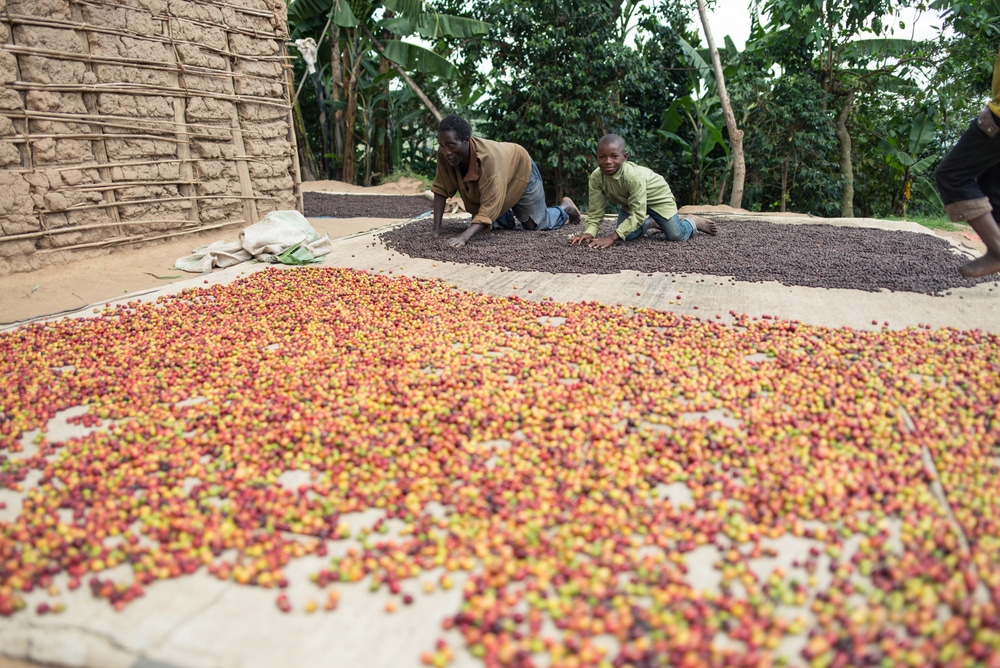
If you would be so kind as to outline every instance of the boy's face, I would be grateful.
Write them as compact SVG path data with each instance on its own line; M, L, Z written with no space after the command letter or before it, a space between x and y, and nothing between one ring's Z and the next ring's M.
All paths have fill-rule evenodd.
M454 131L449 130L438 133L439 147L443 157L448 164L453 167L468 163L470 150L469 141L460 139Z
M602 172L607 175L614 175L619 171L622 165L628 158L628 154L623 145L619 143L603 143L598 145L597 157L598 165Z

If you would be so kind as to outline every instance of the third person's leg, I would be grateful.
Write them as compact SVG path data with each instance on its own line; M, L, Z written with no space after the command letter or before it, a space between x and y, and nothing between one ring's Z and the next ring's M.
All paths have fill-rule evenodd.
M936 182L950 220L954 222L967 221L986 246L986 254L962 266L959 271L963 276L976 277L1000 272L1000 231L993 213L1000 202L1000 133L991 137L981 129L975 119L939 165L935 173Z

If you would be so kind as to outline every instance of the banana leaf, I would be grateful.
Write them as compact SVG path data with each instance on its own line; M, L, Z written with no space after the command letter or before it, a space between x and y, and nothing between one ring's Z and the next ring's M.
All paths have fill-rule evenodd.
M275 257L275 261L289 265L302 265L320 262L307 247L303 245L303 242L299 242L284 251Z
M458 70L452 63L433 52L417 45L397 40L385 40L382 44L386 58L398 64L408 71L417 71L439 76L445 78L453 78L457 76Z

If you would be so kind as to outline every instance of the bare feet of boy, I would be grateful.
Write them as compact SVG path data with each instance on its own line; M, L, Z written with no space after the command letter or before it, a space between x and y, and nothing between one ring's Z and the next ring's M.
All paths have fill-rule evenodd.
M988 253L966 264L959 268L959 273L965 277L980 277L995 273L1000 272L1000 260Z
M581 223L582 217L580 211L569 197L564 197L559 206L568 214L568 222L575 225Z
M701 217L702 216L691 216L691 219L695 224L696 229L701 232L706 234L713 235L717 235L717 225L713 220Z

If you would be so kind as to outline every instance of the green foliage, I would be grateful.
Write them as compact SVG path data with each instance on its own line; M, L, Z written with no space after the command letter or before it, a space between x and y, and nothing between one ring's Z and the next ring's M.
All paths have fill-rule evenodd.
M826 95L822 101L823 125L841 127L836 134L839 150L826 157L838 169L830 174L839 189L839 211L844 215L862 211L877 201L877 208L906 205L904 194L911 185L922 188L927 196L933 196L933 189L926 177L903 165L901 173L894 173L897 163L887 160L887 147L894 147L888 136L898 135L898 128L887 128L866 114L887 112L909 128L915 109L919 108L914 82L926 78L934 51L932 46L913 41L888 38L890 21L883 20L907 4L900 0L827 0L801 3L797 0L759 0L757 5L769 20L769 29L759 31L757 51L774 54L779 71L813 79ZM931 158L919 166L921 173L928 173L935 160ZM842 163L842 153L849 157Z
M490 63L489 94L472 114L483 120L475 129L486 137L519 143L531 153L556 199L566 193L578 199L586 196L586 179L594 166L595 143L602 134L614 131L625 136L630 145L644 149L635 153L658 157L666 143L654 137L668 98L675 90L677 77L671 70L677 65L673 35L660 42L669 27L661 17L680 18L679 3L669 1L652 8L625 5L636 12L635 47L623 43L622 16L611 3L598 0L556 0L542 4L525 0L473 0L474 13L496 27L484 41L466 45L465 58ZM657 11L661 19L650 18Z
M969 118L982 108L984 94L990 91L994 58L1000 45L1000 0L935 0L930 7L941 11L945 27L951 29L939 43L937 53L938 65L930 86L929 102L937 103L949 144L953 144L964 130Z
M551 198L567 194L586 204L586 178L593 168L596 139L608 131L625 136L632 159L665 175L681 203L717 201L730 167L729 145L706 49L697 49L699 27L690 25L690 8L685 0L554 0L548 3L515 0L293 0L288 7L292 37L312 36L318 40L327 21L338 27L341 49L363 59L356 78L358 114L352 133L360 143L355 155L361 174L383 175L403 170L428 175L434 172L436 121L371 45L363 26L385 46L386 57L401 65L444 113L455 112L468 117L478 135L524 144L538 163ZM887 38L894 8L909 4L900 0L755 0L765 26L751 13L751 35L742 53L723 35L720 53L739 128L743 129L747 171L744 206L756 210L788 209L830 216L839 215L842 186L835 122L847 89L855 90L848 127L852 141L855 212L865 216L900 215L905 203L907 217L940 215L941 206L931 175L986 98L1000 36L1000 0L931 0L952 32L937 41L917 42ZM307 137L315 147L324 143L316 109L324 108L328 119L348 102L333 103L329 42L320 48L319 94L307 81L300 96ZM345 157L328 147L329 165L338 166ZM294 64L297 82L305 73L300 60ZM407 36L423 37L423 47L413 46Z
M880 148L885 151L887 164L901 176L902 188L900 208L905 211L911 196L911 190L915 190L926 199L933 202L939 207L943 208L943 204L934 184L929 177L931 167L936 161L936 155L921 155L933 141L937 126L932 117L927 111L920 111L913 119L908 137L905 143L900 137L893 135L879 142Z
M743 112L744 142L747 172L744 194L744 208L757 211L791 210L826 216L838 215L839 189L837 185L836 140L826 107L828 95L809 74L789 74L772 81L765 77L743 80L730 91L735 104Z
M518 143L526 148L539 166L546 184L580 191L591 166L590 156L597 137L622 110L616 83L626 65L616 39L610 5L600 2L579 2L572 0L538 3L522 0L504 0L500 2L479 2L477 7L497 29L481 46L483 54L492 64L491 96L483 104L483 135Z
M628 139L632 159L651 168L666 178L679 202L691 202L691 165L673 142L660 134L664 116L673 101L689 96L695 83L687 69L683 44L697 39L697 35L691 31L687 8L681 2L663 2L639 12L635 30L635 46L638 63L622 81L622 100L625 112L614 131ZM689 138L688 132L682 129L676 133L680 136Z
M685 158L685 172L690 178L674 180L675 195L682 195L682 201L693 203L715 203L721 200L731 161L731 151L724 133L725 122L708 50L695 49L687 40L678 37L677 42L688 66L687 73L689 93L675 98L663 114L657 134ZM726 48L720 52L724 76L733 76L740 56L731 40L726 36Z
M388 174L408 158L425 167L425 152L411 140L415 130L423 131L431 114L398 73L395 66L408 73L411 82L424 85L460 75L458 69L437 50L443 38L469 39L482 34L490 27L478 19L441 13L421 0L295 0L287 7L292 41L309 36L320 45L313 91L299 99L309 145L322 157L326 177L355 181L362 173L365 184L378 175ZM430 48L401 39L415 35L431 40ZM295 70L305 75L298 62Z

